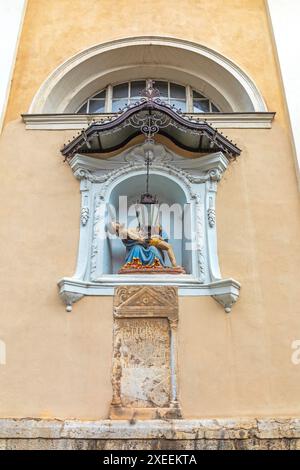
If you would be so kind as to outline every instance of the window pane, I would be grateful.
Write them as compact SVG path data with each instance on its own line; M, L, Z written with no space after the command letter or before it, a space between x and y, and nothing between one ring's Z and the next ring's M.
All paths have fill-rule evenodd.
M128 83L124 83L113 87L113 98L123 98L128 97Z
M144 81L133 81L135 82L131 82L131 99L135 98L136 99L132 101L136 101L140 99L141 99L142 96L140 94L143 89L145 89L146 85L146 82Z
M194 100L193 102L194 112L196 113L201 112L205 112L205 113L209 112L209 100Z
M193 96L194 100L196 98L200 98L204 99L203 98L205 99L206 97L198 92L194 91L193 92Z
M184 86L179 85L172 83L170 85L170 97L173 98L186 100L186 91Z
M80 114L83 113L87 113L87 103L86 103L85 104L84 103L78 111L76 112Z
M160 97L163 98L168 98L168 83L163 81L155 81L154 85L155 86L153 87L158 89L160 93Z
M220 112L218 108L212 103L211 104L212 112Z
M92 97L95 98L105 99L106 90L105 92L105 90L101 92L94 96Z
M133 105L139 101L141 98L142 100L142 96L138 96L140 97L134 97L128 101L131 105Z
M103 100L96 100L90 99L89 104L89 113L103 113L105 108L105 101Z
M120 108L122 108L127 105L128 101L128 99L120 99L116 100L113 100L112 105L112 112L118 112Z
M170 102L171 105L175 105L178 110L179 108L182 112L186 112L186 102L182 100L171 99Z

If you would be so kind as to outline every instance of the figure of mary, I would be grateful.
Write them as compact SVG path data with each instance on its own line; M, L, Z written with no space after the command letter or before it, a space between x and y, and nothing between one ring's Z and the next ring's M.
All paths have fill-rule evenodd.
M120 223L114 223L114 229L116 233L121 239L126 248L125 264L124 267L146 266L151 267L160 266L165 267L165 257L162 249L157 246L153 242L149 242L148 230L139 227L135 229L125 229ZM160 240L168 242L168 235L160 226L158 235Z
M165 257L162 249L157 246L150 244L142 237L145 236L144 231L141 231L142 236L141 240L135 240L129 237L127 239L123 239L123 242L126 248L126 253L125 264L130 263L134 263L135 260L139 260L143 266L153 266L159 262L161 266L165 267ZM168 236L166 232L160 227L160 231L159 235L162 240L168 242Z

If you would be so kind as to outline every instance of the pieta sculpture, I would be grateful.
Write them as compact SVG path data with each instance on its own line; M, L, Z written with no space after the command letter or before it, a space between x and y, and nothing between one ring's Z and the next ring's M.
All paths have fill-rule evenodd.
M172 245L169 243L167 234L163 229L161 225L147 226L139 226L135 228L125 228L124 225L117 222L112 222L111 226L113 231L122 241L126 248L125 262L119 272L121 274L141 272L139 273L149 273L184 274L185 270L181 266L177 265L176 259ZM171 267L167 265L165 253L168 255Z

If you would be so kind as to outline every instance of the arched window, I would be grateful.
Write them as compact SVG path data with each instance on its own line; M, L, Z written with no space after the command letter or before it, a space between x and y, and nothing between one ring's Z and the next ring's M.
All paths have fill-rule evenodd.
M78 114L93 114L109 112L117 112L125 106L129 104L133 104L141 99L141 92L146 86L146 80L137 80L114 85L109 85L104 89L93 95L84 102L77 111ZM198 91L194 90L189 86L184 86L173 82L161 80L156 80L154 86L160 91L160 99L174 106L183 112L198 113L220 112L220 109L208 98Z

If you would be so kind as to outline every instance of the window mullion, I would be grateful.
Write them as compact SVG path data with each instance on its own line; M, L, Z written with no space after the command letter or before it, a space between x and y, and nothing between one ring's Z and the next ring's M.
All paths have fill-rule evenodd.
M186 88L186 108L187 112L192 113L193 113L193 93L192 89L190 85L187 85Z
M112 111L112 103L113 91L113 87L110 83L110 85L108 85L106 91L105 108L105 112L107 113L111 113Z
M200 112L199 109L209 113L220 112L218 108L215 111L215 105L210 99L198 91L193 89L191 85L187 84L186 86L175 83L167 80L161 80L163 93L165 93L165 84L167 84L166 96L161 99L171 105L172 101L175 102L177 107L184 108L186 113ZM125 88L120 89L121 93L119 98L114 98L114 86L110 83L105 89L102 89L101 94L105 92L105 98L92 98L100 93L93 94L93 97L88 98L84 104L82 104L80 110L85 104L86 106L85 113L90 114L92 109L96 109L98 104L103 109L102 105L104 104L104 113L112 113L114 108L113 104L115 100L116 107L119 102L122 108L126 99L128 105L132 99L132 83L136 83L136 81L128 81L121 84ZM183 96L183 87L185 90L185 99ZM147 89L148 80L150 79L146 79L145 81ZM172 95L173 91L173 85L174 87L174 95ZM126 93L125 84L127 88L127 92Z

